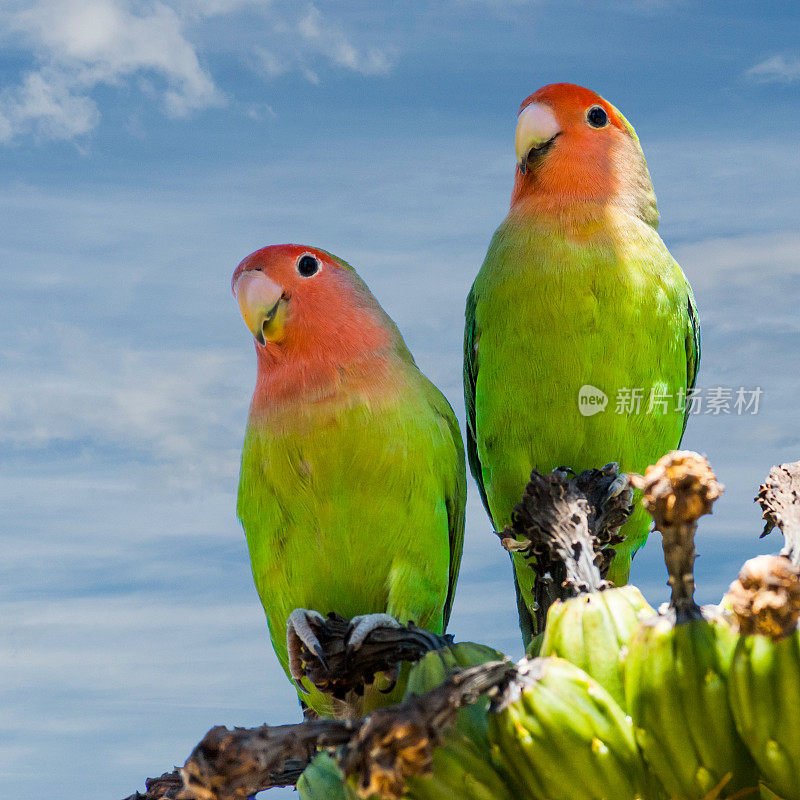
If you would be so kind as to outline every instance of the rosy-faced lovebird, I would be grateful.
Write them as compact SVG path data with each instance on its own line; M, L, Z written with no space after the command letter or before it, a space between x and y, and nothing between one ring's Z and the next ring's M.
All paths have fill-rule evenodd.
M246 535L255 584L265 611L275 652L288 676L302 683L304 703L318 714L358 714L395 699L399 690L384 696L375 688L350 707L341 707L311 687L300 669L299 642L315 653L319 647L308 618L333 612L355 620L349 644L355 649L374 625L388 622L386 615L441 634L448 623L462 551L466 486L464 451L457 421L445 397L418 369L396 326L351 266L324 250L297 244L265 247L244 259L233 274L232 287L244 320L255 340L257 375L242 456L237 511Z
M533 468L544 473L563 466L578 472L616 461L622 471L640 471L680 443L690 405L685 398L695 384L700 354L698 317L689 283L657 232L658 212L650 175L636 132L619 111L593 91L563 82L541 88L521 104L515 139L517 163L509 213L496 231L467 300L464 357L464 381L468 428L467 449L470 466L495 529L502 530L520 499ZM619 546L608 577L616 583L627 582L632 555L646 540L649 519L639 507L622 529L627 540ZM533 633L531 613L533 570L513 556L521 627L526 643Z

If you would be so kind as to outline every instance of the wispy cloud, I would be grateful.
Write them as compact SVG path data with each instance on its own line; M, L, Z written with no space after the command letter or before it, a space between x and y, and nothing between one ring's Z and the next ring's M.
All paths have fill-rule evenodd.
M71 139L87 133L95 127L99 119L99 111L94 101L84 94L75 93L73 81L59 70L47 67L38 71L26 73L19 86L0 92L0 142L9 142L18 135L33 131L45 139Z
M0 141L6 142L30 132L44 139L69 139L89 132L99 121L100 113L92 92L100 86L120 86L136 75L155 76L164 82L159 96L167 114L177 117L224 101L207 71L201 66L196 50L184 35L184 23L175 9L163 3L146 4L127 0L34 0L13 6L0 15L0 24L5 35L19 37L41 66L26 73L17 87L7 89L0 98Z
M254 0L155 0L16 0L0 11L0 36L34 60L34 67L20 75L17 83L0 92L0 142L6 143L29 133L42 140L78 138L97 126L101 116L96 90L101 87L133 87L158 98L164 113L175 118L227 102L206 64L202 62L200 41L204 25L220 16L236 14L248 7L264 18L265 45L254 49L261 74L271 78L297 69L311 82L318 82L320 69L310 65L325 63L366 76L388 73L394 60L394 50L356 46L346 31L334 20L326 18L313 3L298 7L287 2L259 3Z
M753 66L746 72L746 76L753 81L765 83L789 83L800 80L800 56L777 54Z
M335 65L367 75L385 74L390 70L394 56L394 51L384 51L374 47L360 50L355 47L341 28L323 19L322 14L315 6L310 4L298 24L298 31L303 39L332 61Z
M315 5L309 3L295 20L290 21L286 19L275 21L275 28L283 35L274 37L268 45L255 47L256 67L265 76L272 78L296 71L312 84L320 83L320 71L317 64L324 63L365 76L384 75L391 71L397 57L396 47L358 46L352 36L334 20L325 17ZM303 46L298 48L298 42Z
M54 346L53 358L39 359L32 353L3 370L7 384L0 397L0 447L32 454L67 449L101 452L111 449L158 466L155 482L168 481L172 491L195 490L201 486L211 487L235 475L238 468L238 447L246 411L251 369L245 354L195 348L157 351L127 348L75 330L65 329ZM208 452L217 452L214 459L207 458Z

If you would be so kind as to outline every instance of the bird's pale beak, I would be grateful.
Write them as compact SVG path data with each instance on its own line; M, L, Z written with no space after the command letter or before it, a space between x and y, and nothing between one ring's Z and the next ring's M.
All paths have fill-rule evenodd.
M539 103L531 103L523 109L519 116L515 137L515 148L518 166L521 173L525 174L529 157L533 151L543 151L560 133L561 129L551 109L546 105Z
M257 341L262 345L269 341L276 341L282 337L285 312L282 307L285 306L282 287L259 270L248 270L241 274L234 287L234 294L237 300L243 320Z

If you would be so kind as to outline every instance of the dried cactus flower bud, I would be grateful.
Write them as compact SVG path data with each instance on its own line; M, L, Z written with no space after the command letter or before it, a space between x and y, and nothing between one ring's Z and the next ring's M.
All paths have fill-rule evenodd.
M777 641L789 635L796 629L800 615L800 569L785 557L764 555L749 559L743 566L736 581L732 583L726 597L735 616L742 634L762 634Z
M663 527L692 524L703 515L711 513L712 505L721 495L724 488L718 481L706 458L694 451L674 451L664 456L654 465L647 467L644 476L631 476L632 485L643 491L643 503L648 512L652 515L657 528L663 531Z
M701 610L694 601L694 585L693 566L695 558L694 538L699 517L710 513L714 502L722 493L723 487L717 480L706 458L692 451L674 451L664 456L654 465L648 467L644 476L631 476L632 485L643 491L643 505L653 518L654 526L662 535L662 543L671 591L671 606L675 609L678 623L702 617Z
M780 554L793 561L796 565L800 566L800 461L774 466L771 470L765 481L760 487L756 499L762 510L765 526L762 537L767 535L776 526L780 529L785 539L785 545Z

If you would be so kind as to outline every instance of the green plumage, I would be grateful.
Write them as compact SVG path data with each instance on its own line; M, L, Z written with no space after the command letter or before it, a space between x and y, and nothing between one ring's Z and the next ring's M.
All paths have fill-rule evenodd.
M266 613L275 652L288 675L286 628L288 615L296 608L314 609L324 615L332 611L346 617L382 612L440 633L448 621L462 551L466 478L462 442L455 415L443 395L421 374L388 316L395 346L379 358L382 366L379 386L357 371L350 378L347 365L342 366L336 386L324 397L300 397L291 406L251 421L247 428L242 459L237 511L246 533L255 584ZM330 699L314 691L302 699L320 714L333 712ZM390 700L373 690L359 711Z
M679 397L694 385L699 357L699 333L691 288L652 224L620 208L605 205L578 235L571 235L555 221L512 211L496 232L467 301L464 376L470 466L495 527L501 531L521 497L532 467L544 473L564 465L578 472L616 460L622 470L640 472L680 442L685 423L685 412L679 408ZM638 508L623 530L628 539L618 550L612 577L625 582L632 553L645 542L649 518ZM578 403L579 390L587 384L605 392L609 406L593 416L582 416ZM639 412L617 414L616 399L622 390L641 388L644 394ZM520 561L516 566L517 589L523 601L531 598L533 572ZM670 397L665 411L658 405L648 410L651 389ZM520 608L524 639L531 635L531 618L522 604Z

